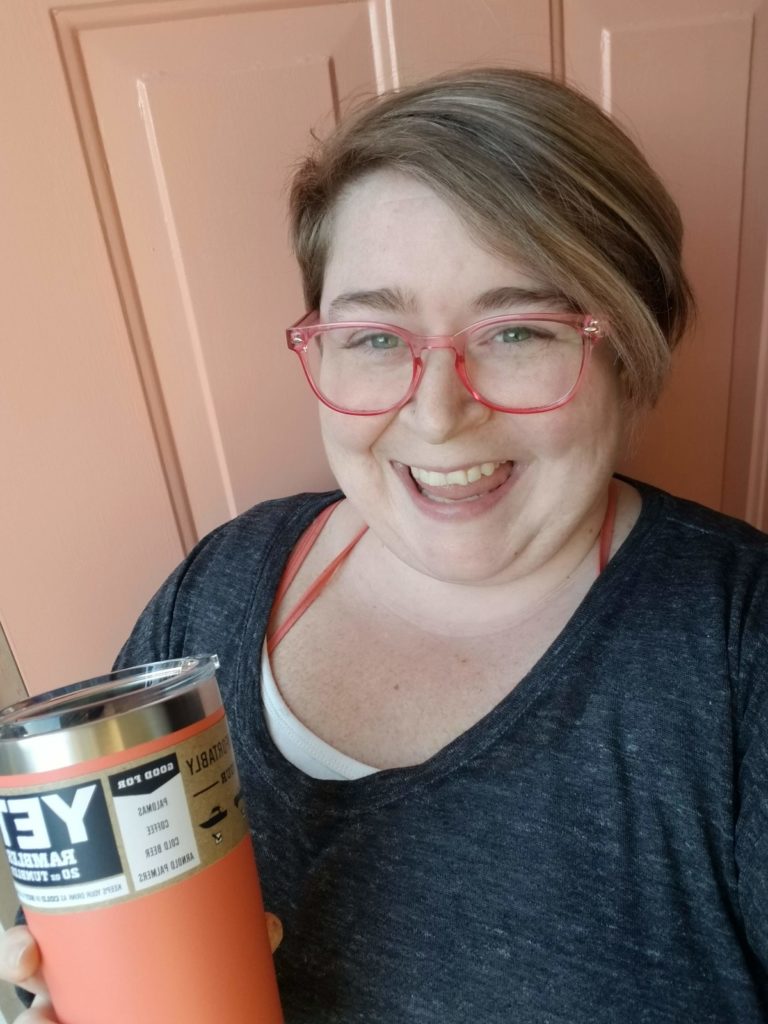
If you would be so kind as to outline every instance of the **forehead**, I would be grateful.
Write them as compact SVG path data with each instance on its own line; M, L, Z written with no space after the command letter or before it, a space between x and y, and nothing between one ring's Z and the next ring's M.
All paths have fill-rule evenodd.
M366 175L346 187L337 200L333 219L332 232L335 240L338 236L345 236L351 228L356 232L368 226L379 230L393 224L402 229L404 220L414 216L428 218L444 230L449 228L466 235L466 228L452 208L432 187L409 174L392 169L382 169Z
M477 240L459 214L428 185L408 175L390 170L382 170L369 175L350 186L338 200L330 226L330 242L323 289L322 306L325 310L338 294L387 288L411 292L419 305L428 305L450 296L457 303L471 300L479 292L495 287L543 288L547 283L535 277L519 262L490 251Z

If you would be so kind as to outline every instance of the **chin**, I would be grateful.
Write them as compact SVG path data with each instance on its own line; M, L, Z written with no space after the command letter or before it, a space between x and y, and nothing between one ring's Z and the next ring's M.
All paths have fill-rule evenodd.
M465 585L483 586L511 580L526 573L522 565L517 569L514 558L506 560L498 558L498 549L487 542L481 542L481 549L447 550L444 546L431 549L427 546L418 550L404 549L402 539L398 538L389 547L393 555L416 571L441 582Z

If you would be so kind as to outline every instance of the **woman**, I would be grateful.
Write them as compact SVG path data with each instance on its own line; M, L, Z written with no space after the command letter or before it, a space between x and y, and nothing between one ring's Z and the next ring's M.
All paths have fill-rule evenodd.
M286 925L277 965L287 1024L438 1022L763 1022L768 1021L768 825L764 786L768 777L768 542L744 524L612 474L634 419L658 395L670 354L689 320L690 296L680 265L680 224L672 201L630 141L584 97L534 74L492 69L449 75L377 101L348 122L299 169L292 194L294 236L310 314L287 334L318 397L324 445L343 494L301 495L259 506L205 538L152 600L118 659L122 665L215 650L253 827L266 901ZM34 968L35 950L22 930L22 965L4 976L21 982ZM27 1022L53 1019L44 1004Z

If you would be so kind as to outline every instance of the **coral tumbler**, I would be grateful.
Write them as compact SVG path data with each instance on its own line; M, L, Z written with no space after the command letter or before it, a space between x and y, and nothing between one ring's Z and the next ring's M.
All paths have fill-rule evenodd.
M210 1024L252 1021L256 1024L281 1024L282 1018L256 867L228 730L216 677L217 657L202 656L129 668L25 700L0 712L0 828L16 890L42 954L42 970L61 1024Z

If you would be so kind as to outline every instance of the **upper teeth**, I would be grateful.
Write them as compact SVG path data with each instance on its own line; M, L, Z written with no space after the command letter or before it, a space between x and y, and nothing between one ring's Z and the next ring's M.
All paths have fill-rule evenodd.
M497 462L487 462L464 469L456 470L446 473L423 469L414 466L410 467L410 471L415 480L423 484L431 486L464 485L475 482L483 476L490 476L502 464Z

